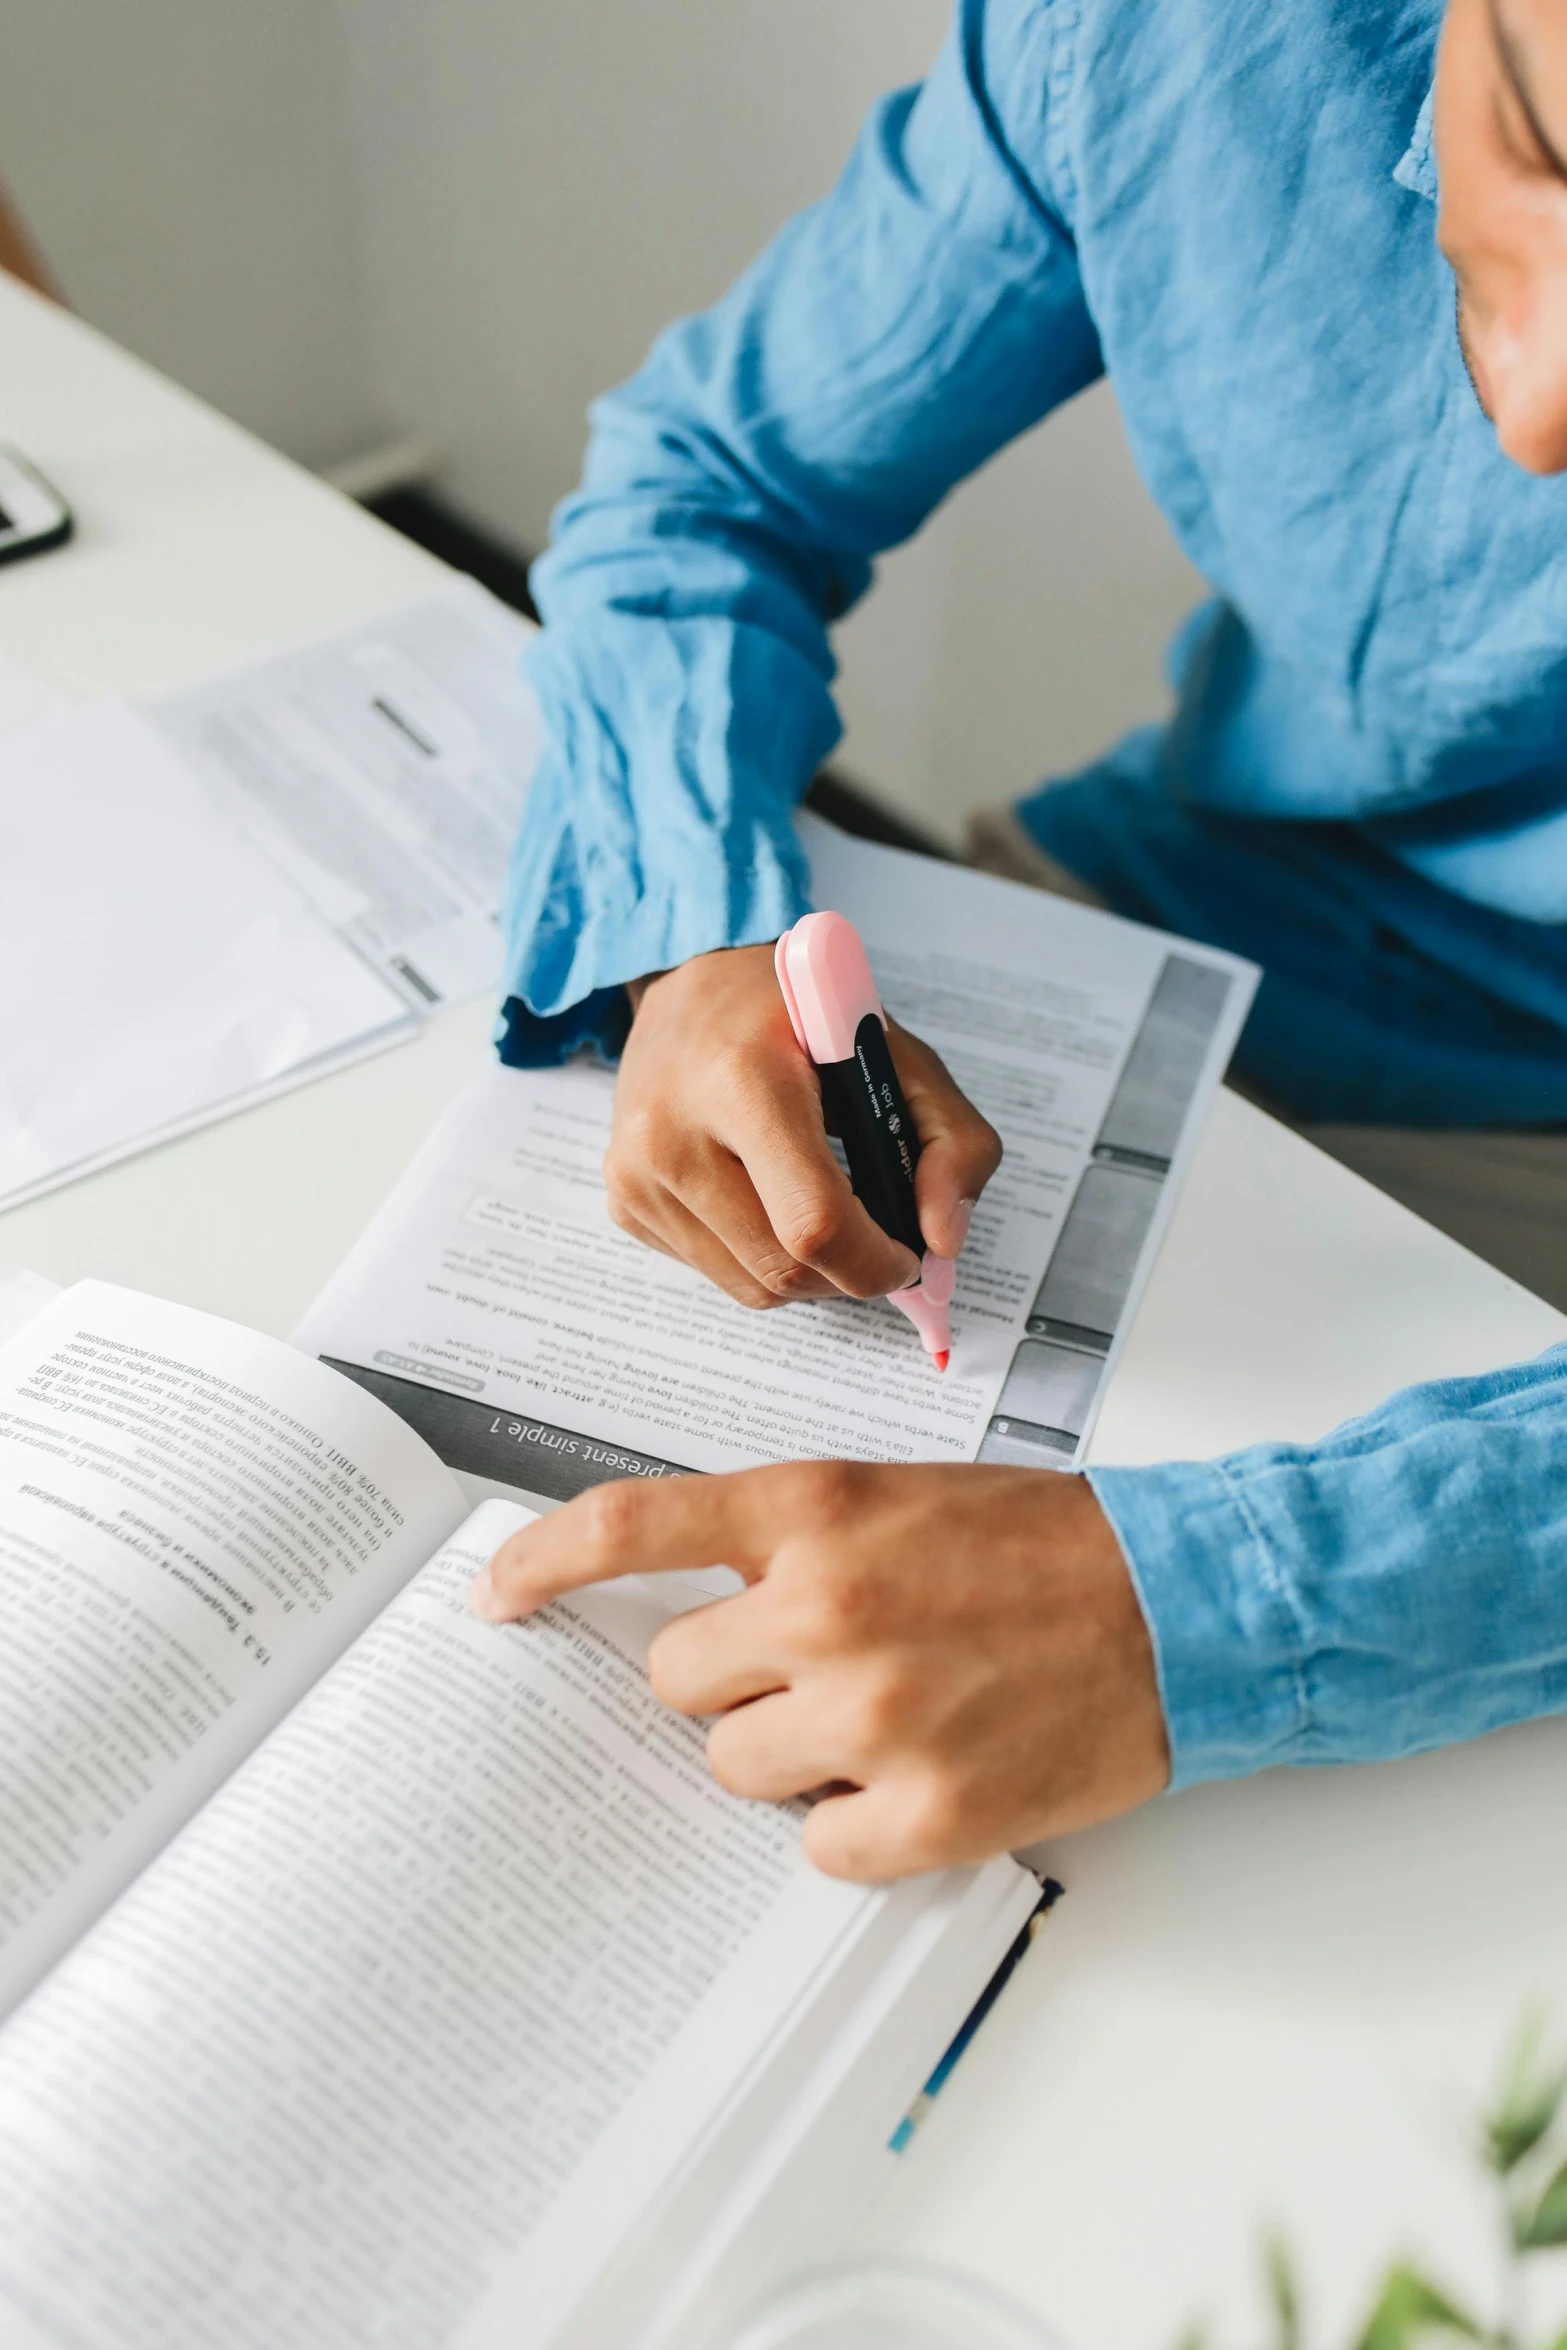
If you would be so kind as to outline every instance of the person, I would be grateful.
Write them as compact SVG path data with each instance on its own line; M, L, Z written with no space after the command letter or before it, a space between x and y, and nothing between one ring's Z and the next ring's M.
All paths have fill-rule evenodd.
M771 975L771 940L807 906L790 810L835 736L828 629L867 587L872 565L992 452L1108 370L1144 477L1215 595L1177 639L1174 718L1022 803L1002 829L1039 875L1266 964L1239 1070L1298 1117L1369 1128L1523 1132L1548 1150L1567 1117L1567 178L1567 5L1550 1L1297 0L964 0L931 77L876 108L836 190L791 224L716 309L669 330L633 382L597 404L584 477L535 576L547 625L530 660L550 733L512 871L504 1056L547 1061L590 1041L621 1059L606 1179L616 1221L753 1305L894 1288L913 1264L854 1203L827 1149ZM805 1846L824 1869L873 1880L966 1859L1105 1817L1164 1789L1265 1767L1393 1756L1567 1706L1567 1349L1497 1374L1415 1387L1313 1445L1265 1444L1221 1460L1062 1475L998 1468L801 1463L708 1480L603 1486L506 1544L474 1589L479 1613L504 1618L601 1576L728 1561L748 1588L662 1632L650 1668L668 1703L715 1719L709 1754L724 1785L761 1800L815 1792ZM954 1254L998 1145L928 1049L893 1032L920 1135L919 1214L929 1247Z

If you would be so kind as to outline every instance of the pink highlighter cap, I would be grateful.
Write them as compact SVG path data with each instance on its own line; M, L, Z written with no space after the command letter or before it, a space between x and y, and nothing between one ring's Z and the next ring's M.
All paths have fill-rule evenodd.
M829 910L806 915L779 939L775 951L775 970L796 1037L809 1058L819 1066L845 1062L854 1056L856 1032L867 1013L874 1014L883 1027L887 1024L860 936L849 920Z
M854 1057L858 1027L869 1012L886 1028L886 1020L858 931L847 919L828 910L806 915L776 941L775 971L797 1042L816 1066L837 1064ZM889 1299L909 1319L938 1368L945 1370L952 1343L949 1308L955 1285L956 1263L925 1251L921 1279Z

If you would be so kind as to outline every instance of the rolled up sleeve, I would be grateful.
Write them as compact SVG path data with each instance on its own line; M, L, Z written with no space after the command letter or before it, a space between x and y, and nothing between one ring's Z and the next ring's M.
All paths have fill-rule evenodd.
M587 1039L612 1052L624 1030L624 982L707 950L769 940L807 909L808 874L793 829L793 808L839 734L828 631L870 584L873 556L910 536L954 483L1101 370L1070 237L1045 193L1020 170L989 86L1003 66L1010 105L1045 104L1049 59L1037 28L1028 56L999 56L989 10L966 3L930 79L876 107L834 192L791 224L716 308L667 331L635 379L596 403L583 485L560 510L533 585L546 625L528 657L548 736L512 865L505 912L508 996L501 1050L512 1060L546 1060Z

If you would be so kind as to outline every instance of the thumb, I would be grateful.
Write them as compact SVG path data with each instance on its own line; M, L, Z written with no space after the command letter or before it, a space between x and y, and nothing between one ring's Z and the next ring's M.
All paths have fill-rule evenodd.
M973 1205L1002 1160L1002 1143L994 1129L959 1089L939 1056L925 1043L889 1019L888 1036L892 1057L922 1146L916 1170L916 1197L922 1233L928 1248L941 1256L956 1258L964 1244Z

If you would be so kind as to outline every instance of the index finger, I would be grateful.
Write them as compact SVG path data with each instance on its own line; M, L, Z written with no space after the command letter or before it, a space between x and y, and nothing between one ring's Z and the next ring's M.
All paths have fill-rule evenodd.
M507 1538L469 1589L469 1606L485 1621L500 1622L523 1617L564 1593L632 1573L645 1574L727 1565L753 1583L766 1569L782 1514L777 1470L764 1469L719 1476L696 1475L655 1481L628 1479L602 1483Z

